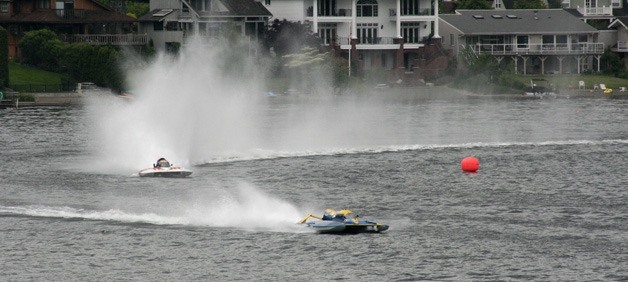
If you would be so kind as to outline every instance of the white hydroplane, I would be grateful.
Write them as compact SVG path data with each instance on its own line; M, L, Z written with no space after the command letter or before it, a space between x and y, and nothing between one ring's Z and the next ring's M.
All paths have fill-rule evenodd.
M153 165L153 168L148 168L144 169L139 172L139 176L142 177L186 177L192 174L192 171L179 166L173 166L164 158L160 158L157 163Z

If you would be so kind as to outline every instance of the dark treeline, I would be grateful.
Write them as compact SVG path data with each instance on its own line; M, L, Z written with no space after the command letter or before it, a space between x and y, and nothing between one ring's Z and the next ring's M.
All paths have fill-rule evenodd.
M56 34L49 30L44 29L27 32L19 43L22 54L22 63L50 71L65 74L62 83L67 84L71 84L82 81L89 81L114 90L122 90L124 86L124 79L122 70L120 68L121 52L110 46L94 46L82 43L68 43L60 41Z
M8 57L8 34L5 28L0 27L0 90L4 87L8 86L9 80Z

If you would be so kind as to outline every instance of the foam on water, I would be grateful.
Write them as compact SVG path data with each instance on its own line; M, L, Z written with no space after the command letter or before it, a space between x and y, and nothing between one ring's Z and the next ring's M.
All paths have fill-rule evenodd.
M30 205L26 206L0 206L0 214L11 214L38 217L83 219L88 220L114 221L125 223L142 223L160 225L181 225L232 228L247 230L260 230L284 232L304 232L303 227L296 224L305 213L286 201L269 196L250 184L242 183L234 190L222 190L184 202L175 203L167 202L152 209L147 209L141 212L121 208L105 210L92 210L63 206L59 207Z

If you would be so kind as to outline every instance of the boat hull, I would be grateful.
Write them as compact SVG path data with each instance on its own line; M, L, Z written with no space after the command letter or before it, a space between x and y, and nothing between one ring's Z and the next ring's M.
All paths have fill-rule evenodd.
M377 233L388 230L389 226L380 224L373 223L369 223L351 224L341 222L333 221L328 221L325 220L321 221L308 222L307 226L312 229L319 233L327 233L346 234L369 233Z
M140 171L139 174L140 177L156 177L177 178L189 177L192 173L192 171L180 167L162 168L157 167L155 168L148 168Z

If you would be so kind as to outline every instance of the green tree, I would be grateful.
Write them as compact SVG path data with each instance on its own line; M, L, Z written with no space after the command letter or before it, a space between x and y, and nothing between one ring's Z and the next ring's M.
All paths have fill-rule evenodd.
M114 90L122 90L124 86L123 70L122 72L119 62L121 54L119 51L110 46L92 46L85 44L69 44L63 51L61 62L70 77L77 81L89 81L101 86L105 86Z
M456 9L476 10L489 9L493 9L491 5L488 1L482 0L462 0L457 2Z
M19 45L24 62L25 63L51 71L58 71L59 63L59 59L64 43L60 41L55 33L46 29L39 30L31 31L25 33L24 37L20 40Z
M9 85L9 81L8 54L8 33L4 28L0 27L0 89Z
M310 47L316 49L321 45L321 42L317 35L313 33L311 29L308 25L297 22L291 22L284 19L283 21L276 19L269 27L268 31L267 31L265 44L266 48L271 49L279 56L300 52L305 47Z
M291 77L292 81L301 83L301 88L306 89L314 89L318 79L331 80L334 88L338 88L346 86L348 82L348 66L343 59L333 57L330 52L323 52L317 49L305 45L299 52L283 56L284 64L286 68L286 75ZM318 74L323 77L317 77Z
M624 71L624 67L620 57L615 53L610 50L608 47L603 54L600 59L600 63L604 72L605 73L610 74L614 76L619 76Z
M148 13L149 11L149 4L147 3L138 2L134 1L127 1L126 4L126 14L135 18L138 18Z
M543 1L541 0L515 0L513 7L515 9L546 9L547 7Z
M548 8L553 9L561 9L562 7L562 1L560 0L548 0Z

